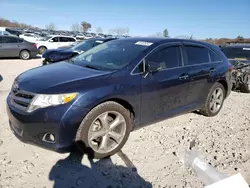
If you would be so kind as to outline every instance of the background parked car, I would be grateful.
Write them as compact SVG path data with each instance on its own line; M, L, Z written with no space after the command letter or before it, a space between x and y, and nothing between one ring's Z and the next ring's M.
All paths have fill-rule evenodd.
M42 54L48 49L52 49L59 48L59 47L72 45L77 40L73 37L67 36L55 36L53 37L49 37L42 39L39 41L37 41L37 48L39 49L39 53Z
M89 39L79 43L72 47L62 47L62 48L46 50L43 54L42 57L44 58L43 62L43 66L44 65L60 61L65 60L80 54L83 52L88 50L96 46L101 44L115 39L116 38L107 38L109 39L101 38Z
M35 57L38 53L38 51L35 43L31 43L20 38L13 36L0 36L0 57L19 57L26 60L32 58L30 57Z
M232 43L229 43L222 47L221 48L221 49L224 53L228 59L234 66L233 75L232 73L233 79L233 90L239 90L242 92L246 93L250 93L250 43L243 43L245 44L239 43L234 43L236 42Z
M0 35L10 36L14 36L9 32L5 30L7 29L4 27L0 27Z
M38 41L42 39L42 37L32 33L25 33L20 35L19 36L19 37L24 39L25 40L30 42L34 42Z

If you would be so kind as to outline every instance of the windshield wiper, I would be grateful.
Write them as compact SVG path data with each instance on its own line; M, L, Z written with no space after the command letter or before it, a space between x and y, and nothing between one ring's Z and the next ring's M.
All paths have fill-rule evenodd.
M100 68L89 65L84 65L84 67L97 70L100 70Z

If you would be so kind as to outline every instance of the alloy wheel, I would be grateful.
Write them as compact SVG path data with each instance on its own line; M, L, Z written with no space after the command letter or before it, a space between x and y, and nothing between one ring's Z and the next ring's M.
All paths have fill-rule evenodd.
M107 111L96 118L91 125L88 132L88 143L91 148L96 152L101 153L108 153L118 147L121 143L126 133L126 122L124 118L120 113L113 111Z
M25 51L23 51L21 55L23 59L29 59L29 53Z
M215 113L219 111L223 102L223 96L224 98L223 90L220 88L216 88L218 89L215 89L211 96L211 98L209 106L212 113Z

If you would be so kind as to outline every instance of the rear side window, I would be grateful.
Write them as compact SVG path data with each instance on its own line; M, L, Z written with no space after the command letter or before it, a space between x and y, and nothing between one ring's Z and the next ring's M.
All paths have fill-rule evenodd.
M167 47L159 50L155 52L154 52L147 57L146 61L150 61L158 63L161 65L162 69L173 68L177 67L181 65L181 57L180 50L179 46L170 46L172 47Z
M198 46L185 46L186 51L187 55L187 65L193 65L205 63L209 63L210 62L209 59L209 50L207 48Z
M68 42L74 42L77 41L73 38L68 38Z
M2 39L2 43L18 43L18 42L17 38L7 37L3 37Z
M216 62L221 61L221 59L215 52L211 51L209 51L210 58L211 62Z
M60 42L69 42L69 39L66 37L60 37Z

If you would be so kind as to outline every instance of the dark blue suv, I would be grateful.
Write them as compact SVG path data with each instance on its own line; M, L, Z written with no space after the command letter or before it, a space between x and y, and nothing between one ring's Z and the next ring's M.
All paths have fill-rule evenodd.
M76 143L83 152L87 151L97 158L103 158L114 154L123 147L133 129L186 112L197 111L206 116L214 116L219 113L225 99L231 92L231 65L219 47L209 44L196 41L176 39L154 38L129 38L115 40L99 45L80 55L66 61L33 69L23 73L16 78L7 100L7 108L11 130L22 141L60 152L68 151Z

